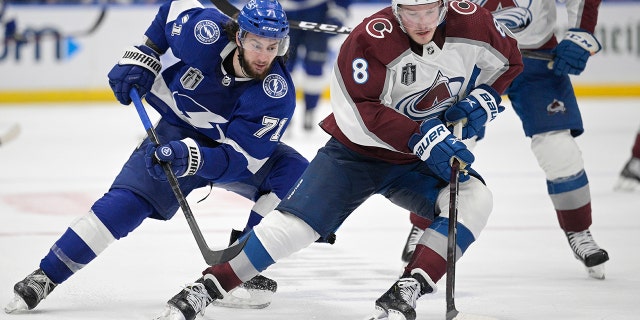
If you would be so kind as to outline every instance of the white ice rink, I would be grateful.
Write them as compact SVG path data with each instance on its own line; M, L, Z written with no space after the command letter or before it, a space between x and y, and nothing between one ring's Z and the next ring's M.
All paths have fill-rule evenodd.
M628 157L640 120L640 100L583 100L581 104L587 132L578 139L591 185L594 224L591 229L597 242L609 252L611 259L606 265L606 281L589 279L582 265L574 259L546 192L545 179L532 154L513 111L509 108L491 125L488 138L477 146L475 168L483 174L494 194L494 211L484 232L458 264L456 305L460 311L487 315L507 320L596 320L634 320L640 318L640 193L617 193L612 188L619 172ZM15 140L0 147L0 303L3 307L13 296L12 285L37 268L40 260L73 219L86 213L92 203L105 192L133 148L145 133L133 107L124 107L114 104L0 106L0 123L20 123L22 134ZM260 310L243 310L208 307L203 319L255 320L362 319L372 311L375 299L390 287L400 272L400 253L409 229L408 213L375 196L357 210L339 231L336 245L316 244L274 265L264 274L278 281L279 288L270 307ZM53 291L33 312L11 316L0 311L0 319L30 320L35 319L151 319L162 310L166 301L181 289L182 285L198 278L205 265L183 215L179 213L167 223L149 219L138 230L114 244L89 265ZM243 228L251 203L223 190L215 189L206 200L196 203L207 193L199 190L187 198L210 246L218 248L226 244L230 228ZM328 137L319 130L309 135L300 129L301 121L294 119L293 130L284 139L310 159ZM418 319L445 319L444 278L436 294L418 300Z

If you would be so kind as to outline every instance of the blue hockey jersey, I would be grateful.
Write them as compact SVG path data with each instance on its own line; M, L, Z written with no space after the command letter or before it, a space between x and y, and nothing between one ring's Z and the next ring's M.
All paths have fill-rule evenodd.
M224 26L230 19L214 8L204 8L197 0L180 0L164 3L144 35L160 50L175 57L170 65L166 63L146 99L160 114L164 121L187 130L194 130L212 140L209 148L202 148L204 165L215 166L206 170L211 173L207 178L221 182L235 180L240 177L256 173L269 158L276 147L293 114L295 106L295 91L292 80L281 58L277 57L270 72L264 80L236 77L230 67L225 68L224 59L231 59L237 44L228 40Z

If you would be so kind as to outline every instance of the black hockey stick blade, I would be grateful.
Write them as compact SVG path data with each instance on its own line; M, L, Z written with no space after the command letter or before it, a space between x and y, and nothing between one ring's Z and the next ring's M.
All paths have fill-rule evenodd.
M163 170L167 177L173 192L180 206L206 263L211 266L229 261L238 255L243 249L248 239L248 237L241 242L233 246L220 250L213 250L208 246L191 210L186 199L181 190L177 178L171 169L170 163L162 163ZM160 145L160 142L146 111L136 88L131 88L130 96L149 138L156 146Z

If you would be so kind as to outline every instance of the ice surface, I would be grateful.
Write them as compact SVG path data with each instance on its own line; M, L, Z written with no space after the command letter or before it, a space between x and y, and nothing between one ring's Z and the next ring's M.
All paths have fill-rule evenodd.
M558 223L546 190L545 178L530 150L514 112L509 108L490 124L489 136L475 150L477 161L473 166L483 174L494 194L494 211L484 232L458 264L456 305L460 311L516 320L564 319L587 320L599 319L624 320L638 319L640 286L640 193L616 193L612 188L619 172L626 161L640 121L640 101L630 99L581 101L586 133L578 139L591 185L594 224L591 229L597 242L610 253L611 259L606 265L606 281L589 279L583 267L573 256ZM18 122L21 127L21 136L0 148L0 305L11 300L13 284L37 268L40 260L73 219L87 212L91 204L105 192L131 151L145 134L133 106L89 104L0 106L0 122ZM239 310L209 307L203 319L279 319L364 319L372 310L374 301L394 282L401 270L400 253L409 229L408 214L381 197L373 197L355 212L339 231L336 245L316 244L276 264L264 274L278 280L279 288L270 307L260 310ZM198 278L205 265L183 215L179 213L169 222L149 220L127 237L116 242L94 261L60 286L32 312L19 315L0 314L0 319L151 319L162 310L166 301L181 289L182 285ZM207 194L200 189L187 197L210 247L225 246L231 227L243 228L251 203L223 190L214 189L211 195L201 203L195 203ZM302 132L302 119L297 115L284 139L310 159L328 137L318 129L311 133ZM445 319L444 278L436 294L418 300L418 319ZM329 107L323 104L319 111L326 114Z

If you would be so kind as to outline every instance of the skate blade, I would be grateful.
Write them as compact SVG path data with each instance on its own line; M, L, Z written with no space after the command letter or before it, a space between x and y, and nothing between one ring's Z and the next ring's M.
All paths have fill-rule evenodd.
M174 307L169 305L167 305L161 314L154 318L152 319L155 320L186 320L184 316L181 311L180 311Z
M24 300L19 296L17 294L12 300L12 301L7 304L4 308L5 313L9 314L14 312L27 311L28 307Z
M383 309L376 305L374 314L364 319L365 320L388 320L388 313Z
M605 278L605 270L604 263L602 263L602 264L591 267L586 267L589 277L600 280L604 280Z
M214 300L211 305L228 308L247 309L262 309L267 307L270 305L274 292L267 290L248 290L240 287L231 291L221 299Z
M454 317L450 319L453 320L498 320L497 318L486 316L474 314L464 313L460 312Z
M615 191L631 192L635 191L640 190L640 183L634 179L623 177L619 177L619 179L615 185L614 188Z

